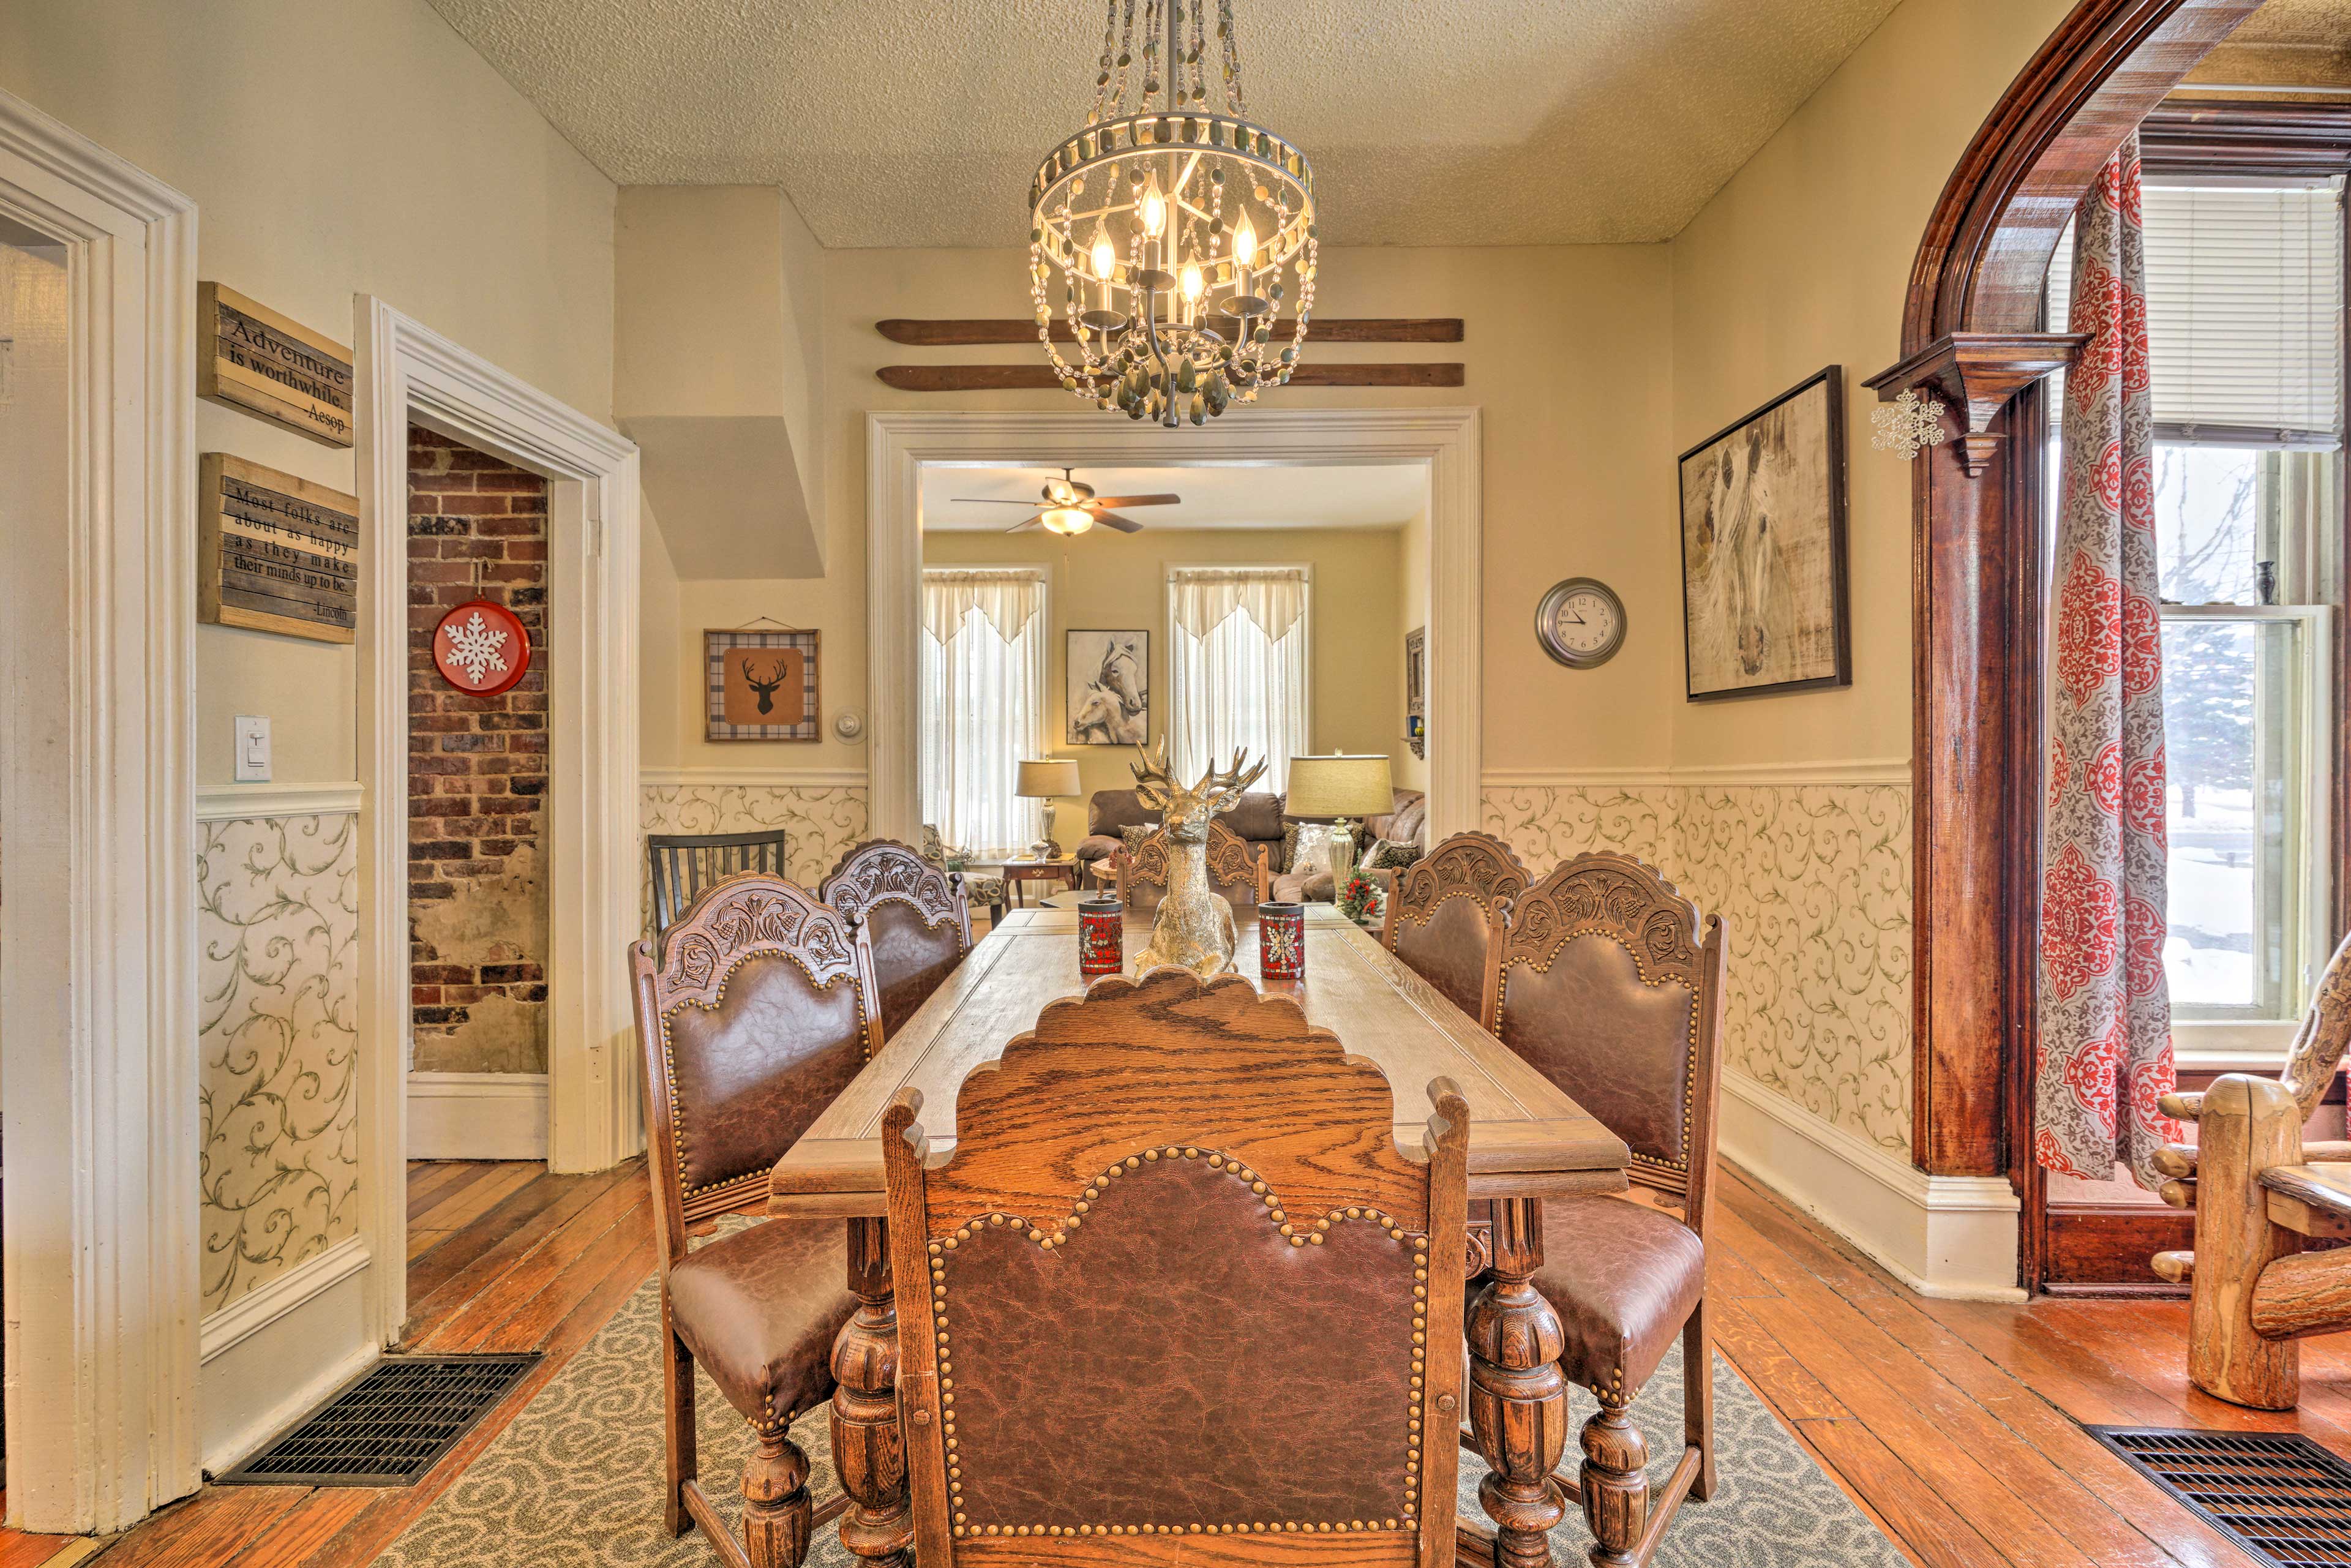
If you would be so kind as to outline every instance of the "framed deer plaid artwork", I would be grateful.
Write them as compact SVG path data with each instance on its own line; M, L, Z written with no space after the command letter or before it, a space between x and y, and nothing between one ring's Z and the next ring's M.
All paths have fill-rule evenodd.
M705 737L709 740L816 741L820 739L820 633L814 631L781 630L706 629L705 634Z

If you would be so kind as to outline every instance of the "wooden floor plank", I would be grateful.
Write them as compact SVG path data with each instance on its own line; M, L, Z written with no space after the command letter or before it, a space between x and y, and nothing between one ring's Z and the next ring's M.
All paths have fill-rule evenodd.
M521 1186L547 1173L544 1166L537 1162L496 1162L486 1174L449 1192L444 1198L431 1203L423 1213L411 1217L410 1230L454 1230L462 1228Z
M411 1165L405 1200L407 1217L412 1223L431 1206L462 1186L489 1173L496 1166L494 1162L449 1161Z
M33 1533L0 1528L0 1568L42 1568L79 1540L76 1537Z
M237 1561L237 1568L304 1568L311 1555L335 1538L381 1495L395 1489L336 1487L317 1489L273 1526L266 1538L253 1542Z
M1968 1497L1970 1515L2018 1563L2128 1563L2133 1568L2159 1568L2171 1561L2025 1444L2002 1443L2001 1424L1965 1393L1896 1343L1726 1206L1717 1215L1716 1234L1729 1241L1782 1295L1740 1303L1917 1475L1951 1495ZM2043 1506L2053 1493L2063 1506L2044 1515Z
M549 1286L632 1210L646 1207L647 1188L630 1184L611 1188L551 1232L469 1301L416 1343L420 1352L450 1353L492 1348L491 1339L501 1324Z
M1803 1421L1800 1427L1812 1446L1871 1499L1900 1540L1929 1568L1981 1568L2012 1562L1951 1507L1941 1490L1914 1473L1858 1419Z
M1851 1413L1817 1378L1804 1369L1753 1317L1740 1301L1714 1299L1710 1294L1708 1303L1709 1325L1719 1349L1787 1421L1850 1418Z
M1896 1284L1874 1265L1817 1242L1819 1232L1763 1195L1748 1188L1726 1193L1726 1207L1757 1227L1782 1253L1798 1256L1805 1267L1911 1354L1971 1398L1999 1427L1978 1433L1991 1448L2014 1446L2036 1454L2085 1495L2042 1498L2039 1506L2077 1513L2096 1527L2071 1531L2100 1561L2176 1562L2201 1568L2241 1568L2251 1561L2199 1517L2174 1502L2035 1392L1921 1310L1923 1300ZM2138 1540L2114 1538L2117 1527ZM2109 1551L2094 1545L2101 1538L2114 1543Z
M603 1173L577 1176L545 1176L527 1186L412 1264L409 1270L409 1319L402 1336L403 1343L417 1343L529 1251L546 1235L615 1187L645 1182L642 1158Z
M209 1487L122 1538L97 1559L108 1568L214 1568L219 1564L240 1563L273 1525L301 1503L312 1489L298 1487Z

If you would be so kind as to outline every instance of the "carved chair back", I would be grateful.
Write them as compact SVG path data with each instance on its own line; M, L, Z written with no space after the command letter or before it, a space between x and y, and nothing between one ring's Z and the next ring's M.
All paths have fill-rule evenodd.
M2351 1041L2351 935L2346 935L2335 951L2314 990L2313 998L2291 1044L2279 1081L2295 1098L2304 1122L2315 1115L2328 1086L2332 1083Z
M778 878L786 874L787 831L778 829L730 834L648 834L645 842L652 893L653 929L657 937L678 921L680 915L712 883L729 875L760 872Z
M962 878L934 864L896 841L875 839L851 848L819 888L822 902L863 925L880 991L880 1016L884 1038L893 1037L956 967L973 946L968 905Z
M1520 895L1508 912L1489 1029L1625 1140L1632 1155L1632 1178L1677 1199L1691 1228L1706 1234L1715 1153L1724 951L1720 916L1705 917L1646 862L1617 853L1584 853L1561 865Z
M644 1064L649 1150L664 1265L684 1255L684 1225L764 1197L768 1170L854 1077L881 1044L871 954L862 929L789 880L757 873L730 877L706 889L663 940L658 959L647 940L630 946L638 1036Z
M1249 844L1221 821L1208 821L1204 855L1210 888L1232 904L1238 923L1253 919L1269 877L1265 844ZM1133 852L1122 850L1113 862L1121 895L1131 913L1152 915L1169 890L1171 856L1182 852L1164 826L1151 834Z
M1486 832L1464 832L1447 838L1424 858L1395 874L1390 885L1383 933L1384 945L1472 1018L1484 1021L1491 1019L1494 974L1505 907L1530 884L1531 875L1505 841Z
M918 1091L904 1090L884 1120L892 1260L900 1284L901 1372L919 1562L1005 1562L995 1536L1053 1536L1052 1563L1249 1562L1247 1550L1138 1552L1133 1535L1278 1533L1283 1563L1450 1563L1464 1359L1460 1354L1468 1110L1454 1084L1438 1079L1421 1149L1397 1148L1395 1096L1380 1070L1308 1021L1292 998L1260 995L1247 979L1160 969L1137 981L1113 977L1044 1009L1035 1028L965 1079L953 1108L953 1156L930 1153Z

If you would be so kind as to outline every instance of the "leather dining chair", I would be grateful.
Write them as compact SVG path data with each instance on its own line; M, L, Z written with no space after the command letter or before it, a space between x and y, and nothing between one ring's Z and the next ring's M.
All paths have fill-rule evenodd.
M847 852L818 888L820 900L864 926L880 989L880 1014L884 1038L893 1037L969 953L973 942L968 905L962 878L930 863L904 844L887 839L864 841Z
M1459 1344L1458 1261L1464 1243L1468 1110L1450 1080L1436 1080L1421 1148L1397 1148L1395 1097L1379 1069L1307 1021L1299 1003L1230 975L1208 982L1173 968L1100 980L1082 997L1060 999L958 1089L951 1155L929 1149L920 1091L904 1089L885 1114L883 1140L900 1318L899 1373L918 1563L993 1563L1448 1564L1452 1563L1464 1358L1425 1347ZM1132 1537L1280 1535L1278 1543L1137 1542ZM1049 1537L1029 1553L1002 1537Z
M1485 1022L1491 1015L1491 983L1504 912L1510 901L1524 891L1531 878L1505 841L1481 831L1450 835L1421 860L1392 875L1382 936L1383 945L1471 1018Z
M1580 1494L1588 1521L1607 1514L1640 1542L1633 1555L1604 1562L1646 1563L1685 1494L1705 1500L1715 1490L1710 1340L1703 1299L1715 1165L1724 960L1723 929L1638 859L1591 852L1563 863L1519 896L1509 912L1489 1025L1506 1044L1573 1096L1629 1146L1631 1181L1672 1201L1679 1218L1614 1195L1548 1199L1543 1206L1543 1265L1531 1282L1556 1312L1563 1331L1562 1374L1593 1392L1600 1408L1583 1427L1582 1471L1567 1490ZM1684 1346L1684 1453L1653 1509L1646 1471L1646 1444L1627 1410L1678 1333Z
M664 937L658 960L647 940L630 946L637 1029L643 1061L663 1323L666 1450L665 1523L674 1536L696 1524L734 1568L793 1568L803 1560L816 1518L805 1484L809 1460L786 1433L793 1419L831 1396L833 1340L855 1309L842 1228L838 1221L771 1218L688 1249L687 1227L764 1198L768 1168L852 1079L880 1043L871 955L861 929L794 883L755 872L710 885ZM694 1372L697 1363L753 1428L758 1445L743 1475L743 1540L733 1539L697 1482Z
M1254 920L1258 904L1268 899L1271 874L1266 844L1250 844L1219 820L1210 820L1204 856L1211 888L1232 904L1238 924ZM1132 914L1152 915L1167 892L1173 848L1164 828L1149 835L1136 850L1121 850L1109 862L1108 883Z

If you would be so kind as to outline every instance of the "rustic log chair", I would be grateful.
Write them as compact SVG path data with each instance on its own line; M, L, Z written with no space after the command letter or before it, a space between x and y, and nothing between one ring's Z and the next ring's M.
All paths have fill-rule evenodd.
M1602 1539L1638 1539L1631 1556L1593 1553L1593 1563L1647 1563L1685 1494L1706 1500L1715 1488L1710 1341L1703 1295L1716 1148L1724 953L1720 916L1705 918L1648 864L1616 853L1586 853L1563 863L1516 898L1508 913L1488 1023L1499 1037L1627 1143L1632 1181L1675 1202L1681 1218L1609 1195L1549 1200L1543 1205L1544 1265L1531 1281L1557 1312L1564 1332L1563 1375L1593 1392L1601 1408L1584 1426L1580 1477L1558 1477ZM1685 1453L1653 1508L1646 1476L1646 1443L1626 1411L1678 1332L1684 1345Z
M1220 821L1210 821L1204 857L1211 887L1232 904L1238 924L1254 920L1258 904L1269 899L1272 875L1267 845L1249 843ZM1135 851L1121 851L1109 861L1105 885L1123 900L1131 913L1151 915L1166 894L1169 881L1170 841L1164 828L1150 834Z
M1437 1079L1422 1149L1398 1149L1395 1095L1380 1070L1308 1021L1292 998L1260 995L1248 980L1165 968L1048 1005L1031 1031L966 1078L955 1104L953 1157L929 1151L919 1091L903 1090L883 1121L891 1255L900 1288L900 1375L918 1562L929 1568L972 1563L1427 1565L1452 1563L1464 1362L1458 1346L1468 1109L1450 1080ZM1029 1556L999 1537L1056 1537ZM1256 1550L1224 1536L1281 1532Z
M1394 873L1388 884L1382 944L1471 1018L1485 1021L1492 1016L1492 989L1503 917L1508 902L1524 891L1531 879L1506 842L1481 831L1449 836L1420 861Z
M881 994L880 1017L884 1038L893 1037L969 953L974 940L963 876L935 866L902 842L874 839L848 851L819 887L821 901L863 925Z
M2198 1145L2168 1146L2155 1155L2167 1203L2195 1209L2194 1250L2158 1252L2151 1261L2158 1277L2191 1283L2188 1371L2192 1384L2219 1398L2257 1409L2289 1410L2299 1401L2299 1338L2351 1328L2351 1249L2304 1250L2304 1239L2351 1239L2351 1142L2304 1142L2301 1134L2341 1065L2351 1034L2351 936L2346 936L2329 960L2278 1079L2224 1074L2201 1093L2168 1093L2158 1103L2165 1114L2197 1123Z
M815 1514L805 1487L809 1461L786 1433L793 1418L831 1396L833 1340L856 1307L841 1223L773 1218L688 1249L687 1227L764 1198L768 1169L857 1073L879 1044L871 954L861 929L790 882L754 872L709 886L664 938L658 961L649 940L632 945L630 957L645 1084L664 1330L667 1461L664 1521L674 1536L696 1524L734 1568L792 1568L803 1560L813 1524L847 1506L841 1499ZM694 1367L697 1362L753 1427L758 1446L743 1476L743 1542L734 1541L696 1480Z
M788 847L785 829L727 834L648 834L645 841L652 891L653 930L658 938L710 884L726 876L747 873L763 873L778 877L785 875Z

